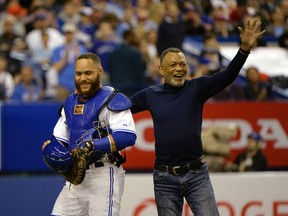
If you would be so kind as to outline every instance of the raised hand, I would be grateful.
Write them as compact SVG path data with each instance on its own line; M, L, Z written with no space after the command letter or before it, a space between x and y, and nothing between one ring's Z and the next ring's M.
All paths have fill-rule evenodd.
M257 40L260 37L266 32L266 30L262 30L261 32L261 22L259 19L255 18L256 19L248 19L244 25L244 27L243 28L239 27L238 28L240 35L241 43L240 48L246 51L250 51L252 48L256 46Z

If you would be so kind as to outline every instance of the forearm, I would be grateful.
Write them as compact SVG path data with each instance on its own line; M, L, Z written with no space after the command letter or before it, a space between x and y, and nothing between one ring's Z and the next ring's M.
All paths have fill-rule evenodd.
M242 54L238 49L237 53L228 66L225 70L215 74L215 75L211 76L207 79L205 81L202 87L202 91L205 96L207 99L216 94L231 84L237 77L239 73L247 58L247 56Z
M66 63L66 60L65 59L61 59L60 61L53 64L53 66L56 70L59 74L60 72L64 67Z
M94 151L100 151L106 153L110 153L119 151L129 146L130 146L134 145L136 140L136 136L134 133L126 132L114 132L105 137L100 139L96 139L92 141L94 145Z

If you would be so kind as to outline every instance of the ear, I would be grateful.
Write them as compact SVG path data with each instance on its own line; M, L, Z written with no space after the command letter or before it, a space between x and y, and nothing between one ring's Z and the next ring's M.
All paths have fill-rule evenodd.
M100 67L100 68L98 72L100 76L101 78L104 73L104 71L103 67Z
M159 66L159 71L160 75L164 76L164 73L163 66Z

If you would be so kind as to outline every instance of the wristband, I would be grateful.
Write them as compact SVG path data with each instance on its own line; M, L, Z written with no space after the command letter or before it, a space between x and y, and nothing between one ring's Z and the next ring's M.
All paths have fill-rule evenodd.
M111 152L116 152L117 150L116 144L112 135L110 134L106 137L108 137L110 144L110 148Z
M241 54L246 56L250 54L250 49L249 51L245 50L243 50L240 46L239 51Z

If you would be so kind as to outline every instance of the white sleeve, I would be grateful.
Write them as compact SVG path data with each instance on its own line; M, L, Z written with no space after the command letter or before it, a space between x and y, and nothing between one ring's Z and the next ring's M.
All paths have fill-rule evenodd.
M15 87L13 78L11 74L7 72L5 72L5 74L6 78L4 82L6 83L4 83L6 90L6 97L9 98L12 96L13 92Z
M115 112L111 111L106 107L104 107L100 113L99 116L99 120L104 122L109 125L110 129L114 132L116 131L120 131L134 133L136 134L135 123L133 119L132 113L131 113L130 109L118 112Z
M58 120L58 121L55 126L53 132L53 134L58 140L63 141L67 143L68 143L69 139L68 134L68 129L66 119L65 113L63 108L61 112L61 116Z

